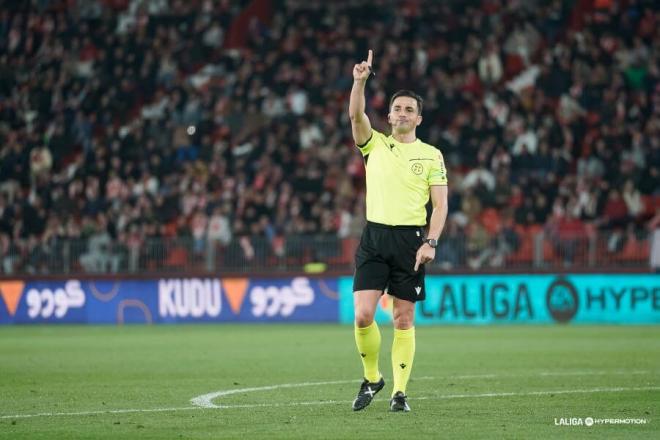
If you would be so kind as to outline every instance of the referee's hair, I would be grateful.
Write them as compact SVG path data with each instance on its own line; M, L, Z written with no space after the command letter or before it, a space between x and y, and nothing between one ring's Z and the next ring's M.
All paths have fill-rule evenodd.
M421 96L410 90L402 89L393 94L390 100L389 108L391 109L393 104L394 100L399 97L410 97L416 100L418 108L418 114L421 115L423 107L423 99Z

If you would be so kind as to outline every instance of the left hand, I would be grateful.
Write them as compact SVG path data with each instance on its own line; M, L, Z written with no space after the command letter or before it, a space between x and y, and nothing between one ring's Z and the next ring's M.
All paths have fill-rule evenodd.
M418 250L416 256L416 260L414 270L417 271L420 265L428 262L433 260L435 256L436 249L432 247L427 243L424 243Z

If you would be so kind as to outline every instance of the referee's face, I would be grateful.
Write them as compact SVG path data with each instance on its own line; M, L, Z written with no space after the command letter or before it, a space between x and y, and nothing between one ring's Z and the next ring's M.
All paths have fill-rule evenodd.
M406 96L400 96L393 101L388 118L394 132L401 133L407 133L414 130L421 122L422 118L419 112L417 102L414 98Z

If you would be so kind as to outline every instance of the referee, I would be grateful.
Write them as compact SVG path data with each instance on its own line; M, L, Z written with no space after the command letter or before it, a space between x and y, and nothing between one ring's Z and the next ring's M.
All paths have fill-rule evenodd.
M415 302L425 300L424 264L434 259L436 246L444 225L447 213L447 176L442 154L436 148L421 141L416 137L416 128L422 121L422 99L414 92L403 90L397 92L391 97L388 118L392 134L388 136L373 129L365 112L365 84L372 72L373 51L369 50L367 60L355 65L353 71L354 80L350 96L349 113L354 141L364 157L366 172L366 187L367 225L364 230L356 254L356 267L354 280L355 340L364 367L364 379L353 405L353 411L362 410L370 404L373 398L385 385L378 366L381 337L374 316L380 298L385 291L393 297L394 338L392 349L393 385L389 411L410 411L406 394L406 387L412 368L415 350L415 335L414 320ZM426 205L430 197L433 207L427 238L422 230L426 225Z

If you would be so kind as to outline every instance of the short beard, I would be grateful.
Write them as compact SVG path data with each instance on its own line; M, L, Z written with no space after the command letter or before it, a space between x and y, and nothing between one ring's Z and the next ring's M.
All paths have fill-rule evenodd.
M406 134L412 132L414 129L414 127L410 129L408 125L403 126L397 125L392 125L392 133L402 134Z

